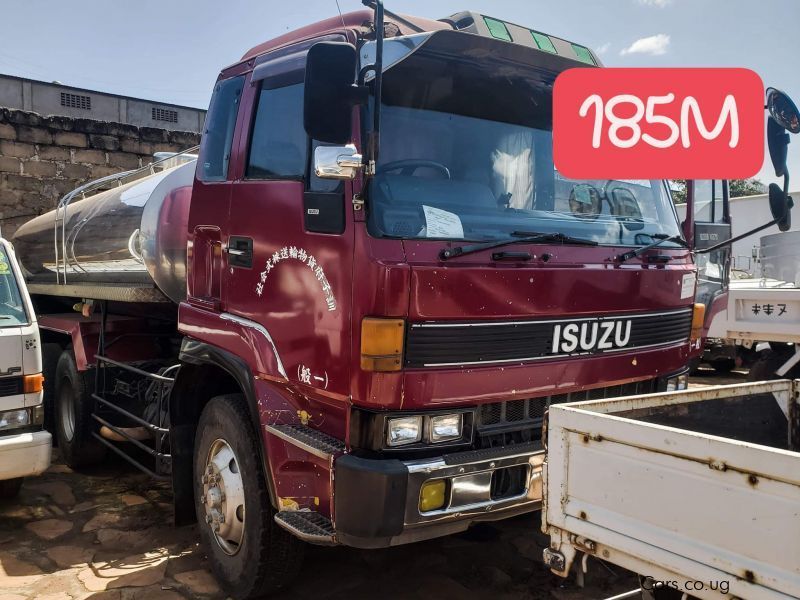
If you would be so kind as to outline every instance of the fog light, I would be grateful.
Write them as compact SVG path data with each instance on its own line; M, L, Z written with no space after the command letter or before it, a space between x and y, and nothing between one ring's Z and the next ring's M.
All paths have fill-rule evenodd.
M419 505L420 512L427 512L442 508L445 504L445 498L447 486L446 480L442 479L426 481L421 487Z
M386 441L388 446L395 447L415 443L420 441L422 437L422 416L412 416L388 419L387 434Z
M462 426L463 416L460 412L459 414L441 415L431 417L429 438L431 442L436 443L457 440L462 437Z
M677 381L676 390L684 390L688 389L689 382L689 378L688 374L684 374L677 377Z
M30 421L29 413L25 408L20 410L17 410L0 413L0 429L8 429L26 426Z

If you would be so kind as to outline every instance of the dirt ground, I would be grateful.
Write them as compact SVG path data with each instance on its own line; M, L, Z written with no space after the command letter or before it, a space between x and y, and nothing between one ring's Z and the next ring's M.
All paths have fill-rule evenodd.
M56 451L53 465L43 476L26 481L18 500L0 505L0 600L65 600L91 598L97 600L168 600L184 598L225 599L209 570L194 527L173 528L169 486L157 483L117 460L79 475L60 463ZM347 599L372 598L464 599L597 600L636 588L636 577L618 568L591 561L584 588L554 576L542 565L541 556L547 540L539 530L539 513L477 527L461 535L385 550L362 551L346 548L309 547L302 576L281 598ZM694 386L744 381L743 373L721 376L709 371L693 379Z

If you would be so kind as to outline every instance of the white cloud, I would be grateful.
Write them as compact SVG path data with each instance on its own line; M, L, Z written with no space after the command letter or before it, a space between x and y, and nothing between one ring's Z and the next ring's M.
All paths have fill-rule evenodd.
M596 54L601 55L606 54L610 48L610 43L606 42L595 49Z
M651 6L659 8L663 8L672 3L672 0L638 0L639 4L647 6Z
M670 36L666 34L658 34L653 36L637 39L631 45L620 52L620 55L637 54L662 55L666 53L670 43Z

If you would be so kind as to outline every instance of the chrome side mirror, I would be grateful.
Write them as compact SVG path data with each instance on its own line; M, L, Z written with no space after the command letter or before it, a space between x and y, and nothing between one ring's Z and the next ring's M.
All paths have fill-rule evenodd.
M363 165L363 158L354 145L349 144L345 146L319 146L315 149L314 158L314 167L316 176L323 179L331 179L350 180L354 179Z

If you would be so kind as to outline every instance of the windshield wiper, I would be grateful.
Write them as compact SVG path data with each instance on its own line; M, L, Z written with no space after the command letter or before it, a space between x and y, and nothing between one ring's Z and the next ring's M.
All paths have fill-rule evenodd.
M677 235L670 236L666 234L654 234L649 236L657 241L655 241L635 250L627 252L618 256L617 258L620 262L624 262L632 258L636 258L649 250L667 242L672 242L677 243L683 247L688 249L688 244L683 240L681 236Z
M597 241L579 238L574 238L561 233L545 233L535 232L513 231L510 238L490 241L470 245L458 246L451 248L446 248L441 251L439 255L441 260L445 260L459 256L513 244L522 243L556 242L566 244L594 246L598 245Z

